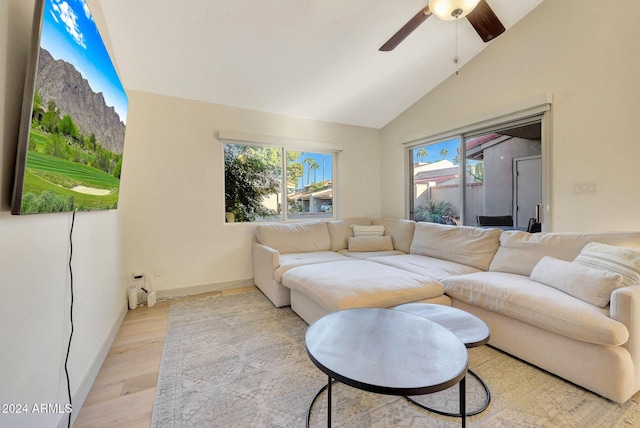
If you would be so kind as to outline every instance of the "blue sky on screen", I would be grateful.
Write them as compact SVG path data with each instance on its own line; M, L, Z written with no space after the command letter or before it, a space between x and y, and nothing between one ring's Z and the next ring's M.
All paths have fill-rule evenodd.
M54 59L61 59L73 65L89 83L94 93L102 92L107 105L114 107L123 122L126 123L128 107L128 99L87 6L85 0L46 0L43 21L40 46L51 53Z

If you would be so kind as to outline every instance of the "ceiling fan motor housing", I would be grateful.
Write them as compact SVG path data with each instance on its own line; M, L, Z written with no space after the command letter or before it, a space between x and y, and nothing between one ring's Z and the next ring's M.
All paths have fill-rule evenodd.
M432 12L441 19L446 20L455 20L463 17L469 14L476 7L480 0L429 0L429 7Z

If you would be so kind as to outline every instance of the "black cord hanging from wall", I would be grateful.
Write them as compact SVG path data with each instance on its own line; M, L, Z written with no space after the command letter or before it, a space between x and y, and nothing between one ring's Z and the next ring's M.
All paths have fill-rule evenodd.
M72 261L73 253L73 231L75 220L75 210L72 214L72 219L69 236L69 244L70 248L69 261L70 287L70 332L68 344L65 361L65 370L67 387L69 406L70 408L67 427L71 428L72 412L72 398L70 384L70 380L68 368L68 362L74 329L73 320L73 309L74 299L73 278Z

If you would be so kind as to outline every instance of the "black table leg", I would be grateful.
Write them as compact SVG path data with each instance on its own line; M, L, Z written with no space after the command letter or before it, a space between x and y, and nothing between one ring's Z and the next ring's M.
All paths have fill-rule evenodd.
M331 393L330 389L332 384L336 382L336 380L333 380L329 375L328 383L320 388L314 397L311 401L309 407L307 411L306 424L306 428L310 428L310 424L311 412L314 404L321 394L327 389L330 397ZM331 399L329 399L329 406L328 410L329 414L329 419L331 411L330 408L331 403Z
M466 428L466 375L464 376L460 382L459 386L460 394L460 413L462 421L462 428Z
M484 403L477 408L467 410L466 416L471 416L476 415L482 412L487 409L489 405L491 400L491 396L490 391L487 385L476 373L469 369L467 373L476 379L479 384L483 387L485 394L485 398ZM411 403L425 410L438 414L445 416L454 417L458 417L462 414L458 412L449 412L429 407L424 405L408 396L404 397Z
M327 416L328 428L331 428L331 411L332 391L332 379L330 375L328 378L328 397L327 412Z

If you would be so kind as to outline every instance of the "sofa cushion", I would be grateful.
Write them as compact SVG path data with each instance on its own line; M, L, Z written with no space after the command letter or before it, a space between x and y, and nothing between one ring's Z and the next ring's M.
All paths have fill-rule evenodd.
M529 276L534 266L545 256L549 256L568 261L573 261L583 248L591 242L598 242L635 249L640 248L640 232L624 233L626 232L584 234L574 233L538 233L532 234L521 231L504 231L500 237L500 246L488 270L511 273Z
M383 225L385 228L385 235L391 236L393 241L394 249L406 253L410 253L410 248L414 233L415 226L415 222L411 220L386 218L373 219L373 225Z
M442 281L449 296L471 305L483 308L518 320L545 330L580 341L602 345L620 346L629 340L629 332L624 324L609 317L607 309L603 309L582 301L554 288L536 282L524 276L500 272L479 272L466 275L447 278Z
M587 244L576 258L574 262L585 266L620 275L624 286L634 285L640 283L640 252L625 248L595 242Z
M344 260L348 260L347 256L331 251L316 251L318 252L302 253L294 253L280 254L279 261L280 259L280 265L273 272L274 279L280 283L282 280L282 275L288 270L298 266Z
M389 256L402 255L406 254L401 251L397 250L379 251L349 251L345 249L338 252L343 255L351 258L360 259L374 259L378 257L385 256Z
M376 307L385 308L419 300L441 296L445 290L440 282L406 271L365 260L349 260L303 266L294 268L286 272L282 279L283 285L304 295L316 302L327 311L335 311L349 308L366 307Z
M391 236L379 236L375 237L353 237L348 239L348 251L353 252L363 252L382 251L386 251L393 250L393 245L392 241Z
M384 235L385 229L383 225L375 225L365 226L354 224L350 226L353 230L354 237L380 237Z
M411 254L423 255L451 261L474 267L483 270L487 270L499 246L500 229L484 229L466 226L450 226L433 223L417 222L415 228L414 236L410 249Z
M619 274L592 268L573 262L568 262L545 255L533 269L530 278L535 281L555 288L581 300L599 307L606 307L609 303L611 294L614 290L623 286L622 281L623 277Z
M352 218L350 219L328 221L327 225L330 238L330 251L338 251L347 249L348 245L348 238L354 236L351 225L355 224L362 225L371 225L371 218Z
M432 278L438 280L451 276L461 275L480 271L479 269L463 264L445 260L412 254L401 254L403 255L371 257L369 260L415 273L419 274L428 278Z
M320 251L330 251L330 238L326 222L302 222L299 223L261 224L256 226L256 235L258 242L279 251L281 254Z

